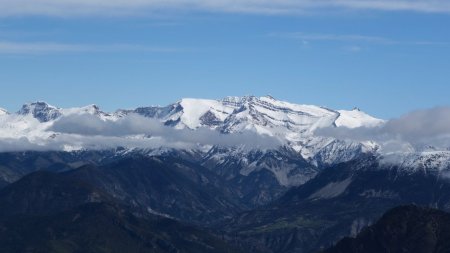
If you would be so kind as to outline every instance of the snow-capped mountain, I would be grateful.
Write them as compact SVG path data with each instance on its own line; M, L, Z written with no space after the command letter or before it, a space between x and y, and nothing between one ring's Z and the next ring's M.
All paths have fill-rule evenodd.
M247 96L243 97L228 97L219 100L197 99L186 98L165 107L156 106L142 107L132 110L119 110L114 113L102 112L98 106L93 105L77 108L59 108L40 101L26 104L16 113L0 117L0 139L22 139L43 149L47 146L68 151L92 148L93 144L96 149L113 148L104 144L106 142L132 150L144 150L150 154L155 154L155 145L145 148L148 142L158 140L159 136L152 136L152 125L139 127L145 132L130 135L110 136L97 131L95 137L71 133L60 133L53 127L71 116L89 115L91 118L75 119L74 123L94 130L102 127L102 122L108 124L119 122L113 127L134 125L127 117L138 115L158 121L167 127L183 131L194 131L208 129L223 136L252 132L258 136L267 136L280 141L284 147L270 147L268 151L263 152L254 148L248 149L241 146L252 146L253 139L242 139L242 145L222 147L216 143L197 145L195 153L200 155L204 165L210 168L221 168L229 173L234 169L237 174L248 175L254 171L267 170L273 173L280 184L286 186L304 183L316 174L319 167L353 159L363 153L375 151L376 147L373 143L363 143L339 140L333 138L316 136L314 132L317 128L334 127L373 127L381 125L384 121L373 117L357 109L349 111L341 110L334 110L320 106L295 104L277 100L270 96L260 97ZM92 117L100 121L92 123ZM299 163L303 169L299 170Z
M295 141L303 139L307 136L313 135L314 129L333 126L353 128L358 127L372 127L380 125L385 121L373 117L357 109L350 111L340 110L338 111L319 106L294 104L277 100L269 96L263 97L246 96L244 97L227 97L221 100L193 99L184 99L165 107L154 106L150 107L141 107L134 110L119 110L114 113L104 113L98 106L93 105L77 108L59 108L40 101L23 105L16 115L31 116L42 123L54 121L64 116L76 114L89 114L98 116L103 120L114 120L135 113L145 117L158 119L166 125L181 129L197 129L201 127L206 127L217 130L223 133L235 133L250 130L259 133Z
M219 100L199 99L186 98L164 107L158 106L142 107L132 110L119 110L113 113L102 112L97 105L74 108L59 108L40 101L26 104L16 113L9 114L4 110L0 109L0 138L24 138L33 143L45 146L49 138L57 139L61 134L52 130L52 126L62 118L77 115L90 115L104 122L114 122L132 115L138 115L156 120L169 127L191 131L208 128L224 135L246 132L252 132L262 136L269 136L279 140L315 166L327 165L350 160L362 153L375 152L378 148L377 143L372 141L361 142L317 136L314 131L320 128L355 128L362 127L371 128L384 125L385 121L371 116L356 108L352 110L335 110L320 106L296 104L277 100L270 96L259 97L251 96L242 97L227 97ZM409 159L405 163L411 163L411 159L415 161L429 160L430 152L417 153L424 150L416 150L412 149L406 157L417 157ZM82 141L78 141L75 145L66 144L67 150L84 149ZM148 134L125 136L120 137L135 139L147 138ZM141 145L123 145L128 148L143 148ZM438 151L440 157L447 156L447 151ZM203 152L207 152L211 147L202 147ZM148 126L148 131L152 131L152 126ZM240 150L241 154L245 154L246 150Z
M147 117L154 117L163 120L166 124L174 126L178 128L187 128L194 129L206 126L220 131L226 133L238 132L244 130L254 130L259 133L271 135L283 134L283 131L277 132L278 127L289 130L289 132L295 133L295 136L285 136L288 138L312 133L316 129L320 127L328 127L334 125L341 127L347 127L351 128L364 126L371 127L382 124L384 121L373 117L358 110L347 111L343 110L337 111L323 107L311 105L304 105L294 104L277 100L269 96L262 97L248 96L243 97L227 97L221 100L193 99L183 99L178 102L166 107L147 107L139 108L133 111L126 111L125 113L135 112Z
M332 163L334 159L332 153L337 153L342 158L342 152L357 153L361 151L369 151L374 147L361 143L353 143L315 136L314 131L319 128L332 127L372 127L381 125L384 121L373 117L357 109L350 111L341 110L337 111L323 107L311 105L300 105L277 100L269 96L262 97L246 96L244 97L229 97L219 100L195 99L184 99L165 107L141 107L134 110L119 110L114 113L106 113L102 111L95 105L77 108L59 108L40 101L23 105L17 113L9 115L0 120L0 128L3 129L1 137L27 137L31 139L47 138L56 134L51 131L52 125L62 118L75 115L92 115L105 122L116 121L127 116L136 114L149 118L156 119L165 125L178 129L196 130L202 128L208 128L224 134L241 133L245 131L279 139L296 151L300 153L303 158L314 160L315 156L327 158L320 162ZM347 153L344 157L348 158L352 157Z
M17 112L17 114L22 115L32 115L33 117L41 122L47 122L56 119L62 115L59 109L46 103L47 102L37 101L39 102L30 103L23 105L21 109Z
M260 97L247 96L243 97L227 97L221 100L193 99L187 98L165 107L141 107L134 110L119 110L114 113L106 113L102 111L95 105L90 105L85 107L64 109L52 106L44 102L38 102L26 104L12 117L3 120L3 128L13 128L12 136L26 137L32 133L32 137L38 138L40 131L45 138L54 134L44 130L50 129L53 123L66 116L87 114L95 116L104 121L115 121L129 115L136 114L161 121L164 125L179 129L195 130L202 128L208 128L224 134L241 133L245 131L279 139L293 149L301 154L303 158L314 161L321 157L319 163L330 164L336 161L346 160L363 151L369 151L373 149L373 145L343 141L315 136L314 131L319 128L334 127L344 127L348 128L363 127L373 127L381 125L385 121L373 117L357 109L349 111L343 110L334 110L320 106L295 104L277 100L270 96ZM30 121L27 128L26 121ZM3 136L7 135L7 130Z
M375 118L357 109L349 111L343 110L338 111L323 107L311 105L300 105L277 100L270 96L260 97L246 96L244 97L229 97L219 100L195 99L183 99L178 102L166 107L147 107L139 108L133 111L120 111L121 116L133 112L146 117L156 118L168 125L180 129L197 129L203 127L214 129L222 133L238 133L244 131L253 131L259 134L276 137L288 142L290 147L301 153L304 158L311 159L325 149L337 149L335 140L331 138L319 138L314 135L314 131L319 128L332 127L345 127L349 128L362 127L375 127L383 124L384 120ZM339 142L340 150L349 149L350 154L363 150L371 150L374 146L344 142ZM334 159L331 154L327 154L327 164Z
M316 129L329 128L335 129L372 128L383 126L385 121L371 116L356 108L352 110L335 110L319 106L295 104L277 100L269 96L262 97L247 96L243 97L228 97L219 100L197 99L186 98L164 107L159 106L141 107L131 110L119 110L113 113L104 112L96 105L74 108L59 108L43 102L27 103L16 113L0 115L0 151L21 150L25 149L74 151L91 149L102 150L121 147L120 155L132 152L139 152L150 156L161 155L175 151L211 170L236 183L237 187L242 185L242 176L253 175L252 180L258 180L269 172L276 181L278 186L273 186L273 181L265 180L266 184L257 184L262 188L248 200L251 204L266 202L276 197L277 192L266 193L264 190L303 184L315 176L322 168L335 164L352 160L367 153L379 155L380 146L374 141L359 141L320 136L316 134ZM395 162L406 168L418 170L434 166L445 172L450 168L450 151L419 152L411 148L411 152L380 155L386 163ZM259 139L277 140L276 144L262 147L253 144ZM222 138L234 140L232 145L215 140ZM70 128L70 131L60 131L61 128ZM183 145L187 141L190 145ZM250 132L250 138L246 138Z
M94 104L82 107L68 108L59 108L42 101L38 101L36 102L24 104L17 114L25 116L30 115L41 122L47 122L56 120L61 117L70 115L79 114L77 115L85 114L96 115L103 119L115 119L112 115L104 112L100 110L98 106Z
M450 177L450 151L422 151L424 152L395 153L383 155L382 164L389 166L397 166L402 171L406 173L412 173L420 171L431 173L437 173L446 178Z
M0 112L0 139L19 139L24 140L24 138L32 143L43 146L44 150L47 143L48 138L55 135L55 133L49 130L54 123L55 122L65 116L76 115L86 115L84 114L94 115L104 120L114 120L114 117L101 111L96 105L91 105L83 107L62 109L48 104L42 101L24 104L18 112L14 113Z
M354 109L350 111L342 110L338 110L340 116L336 119L335 123L337 127L346 127L350 128L365 127L374 127L379 126L384 123L384 120L381 120L373 117L363 112L358 108L354 108Z
M111 133L103 134L102 131L111 132L111 128L126 127L137 124L132 117L137 115L160 122L161 126L189 133L199 131L198 137L187 138L195 145L185 146L170 145L169 148L196 149L193 153L200 157L204 165L210 168L221 168L229 173L234 168L240 168L236 173L244 175L263 169L270 171L282 186L297 185L305 182L316 174L320 168L342 162L346 162L366 153L377 153L380 146L374 141L358 141L319 136L314 131L323 128L372 128L382 126L386 121L370 116L357 108L350 110L335 110L320 106L296 104L277 100L270 96L259 97L246 96L244 97L228 97L218 100L186 98L164 107L158 106L142 107L132 110L119 110L113 113L104 112L96 105L74 108L59 108L40 101L26 104L16 113L8 114L5 110L0 110L0 141L8 140L5 145L9 147L21 146L24 142L33 149L44 150L48 147L70 151L84 149L108 149L117 146L150 154L161 154L159 147L160 139L168 136L158 136L158 131L153 135L155 124L140 125L138 129L143 131L111 137ZM446 150L416 150L412 149L406 153L383 154L383 161L396 163L408 168L420 169L437 166L444 171L450 167L450 152ZM248 149L241 146L252 146L253 139L242 138L242 142L233 146L220 147L217 143L199 144L195 141L205 128L224 136L228 135L240 138L238 134L253 132L257 136L265 136L278 140L284 150L274 146L266 147L269 151L262 152L256 147ZM67 124L76 124L90 129L89 135L85 136L81 133L66 133L55 130L54 126L68 117L87 115L91 118L77 118ZM169 135L178 134L163 131L159 135ZM97 128L96 137L92 137L92 130ZM185 141L172 138L170 142ZM298 163L302 163L302 170L298 170ZM103 130L102 122L109 126ZM99 122L91 122L94 117ZM20 139L19 144L13 142Z

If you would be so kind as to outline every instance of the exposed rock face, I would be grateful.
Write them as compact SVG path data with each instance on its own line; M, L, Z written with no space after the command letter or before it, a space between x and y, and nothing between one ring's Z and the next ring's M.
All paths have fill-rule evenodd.
M37 119L41 122L46 122L57 119L57 118L61 116L62 114L59 109L44 102L38 101L40 102L36 102L23 105L23 106L18 113L18 114L25 115L31 115L35 118Z

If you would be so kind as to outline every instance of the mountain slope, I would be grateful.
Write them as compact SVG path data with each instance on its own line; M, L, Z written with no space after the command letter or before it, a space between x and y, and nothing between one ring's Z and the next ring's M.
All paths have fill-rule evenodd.
M91 185L84 182L63 176L63 175L50 172L41 171L30 174L18 181L5 187L0 192L0 204L2 207L0 211L0 217L8 217L16 215L48 215L53 214L73 208L86 203L111 201L112 199L108 195Z
M34 151L18 152L0 152L0 180L8 183L12 183L32 172L39 171L44 171L59 172L71 170L87 164L94 164L98 165L115 160L120 158L119 154L120 150L106 150L102 151L89 151L67 152L38 152Z
M398 253L402 252L417 253L441 253L450 252L450 214L442 211L414 206L401 206L393 209L387 212L378 222L364 230L354 238L346 238L340 241L333 247L323 252L325 253L370 253L387 252Z
M419 171L412 173L404 171L394 167L385 167L374 157L368 157L355 161L342 164L328 168L303 185L293 188L278 200L267 206L258 208L241 214L223 224L226 230L244 245L250 248L264 249L270 252L314 252L321 249L325 249L344 236L355 235L363 228L376 220L386 211L395 206L414 203L438 208L444 210L450 210L450 182L446 177L441 177L437 171Z
M222 219L249 207L238 197L238 193L215 174L203 167L175 157L147 157L140 155L125 158L100 166L89 165L64 173L68 177L77 179L95 185L115 198L143 209L160 213L186 221L205 224Z
M0 191L0 202L3 208L0 213L0 252L90 252L95 253L108 252L238 252L211 233L183 223L128 206L90 184L64 174L57 174L49 172L35 172L12 184Z
M215 252L219 253L232 252L238 252L223 241L214 236L190 226L183 225L171 219L157 218L151 220L139 218L125 210L121 209L116 206L104 203L93 203L82 205L73 209L50 216L33 216L14 218L0 224L0 252L44 252L55 253L59 252L114 253L131 252L129 253L160 252Z
M246 151L239 149L232 149L214 147L208 153L198 152L186 152L179 150L162 150L158 152L150 153L137 151L117 150L66 152L30 152L0 153L0 187L16 181L27 174L37 171L65 172L70 173L109 189L117 195L129 199L140 199L139 203L145 203L151 208L163 212L159 207L163 207L172 212L176 211L162 200L162 196L166 196L166 200L175 193L175 198L181 198L176 204L184 203L186 207L190 206L189 201L196 203L193 207L205 208L210 211L216 210L222 213L221 217L249 208L265 204L279 197L291 187L305 182L317 174L318 169L310 165L292 150L263 150ZM192 200L183 200L181 195L177 195L176 190L189 195ZM132 184L131 180L136 180L136 184ZM217 218L210 215L205 215L211 218Z
M350 111L342 110L338 110L340 116L336 119L335 124L338 127L356 128L359 127L374 127L382 125L384 121L373 117L363 112L358 108L356 108Z

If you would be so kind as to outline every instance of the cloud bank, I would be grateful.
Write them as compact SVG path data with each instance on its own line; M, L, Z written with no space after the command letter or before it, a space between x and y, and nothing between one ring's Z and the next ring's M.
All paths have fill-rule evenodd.
M216 145L227 147L239 146L251 149L255 148L264 149L276 148L284 143L280 140L266 135L260 135L252 131L245 131L241 133L227 134L222 134L217 131L205 128L193 130L187 129L175 129L165 125L158 120L132 114L116 120L102 120L98 116L89 114L74 114L60 117L42 133L16 138L9 137L0 139L0 152L6 152L28 150L42 151L57 150L69 151L83 149L95 150L112 149L119 147L145 149L172 148L182 149L199 148Z
M271 14L308 14L318 12L325 10L366 10L399 11L450 13L450 3L446 0L281 0L279 1L271 0L159 0L0 0L0 16L22 16L26 15L69 16L77 16L81 15L94 16L100 15L104 16L119 15L138 15L161 14L161 12L174 11L194 11L217 12L240 13Z
M356 141L367 141L371 140L377 142L381 145L382 151L387 152L419 151L428 149L443 150L449 150L450 146L450 107L438 107L430 109L414 111L396 119L392 119L382 126L374 128L357 128L353 129L343 128L328 128L320 129L315 133L318 135Z
M245 131L241 133L227 134L222 134L217 131L206 128L200 128L195 130L187 129L176 129L166 126L156 119L147 118L139 115L130 115L115 121L105 121L100 119L96 116L88 114L74 115L63 117L54 123L54 124L49 130L60 133L80 135L92 138L96 136L109 137L116 137L116 138L140 135L144 135L148 138L152 138L161 140L161 145L176 143L182 143L200 145L214 145L229 146L244 145L252 147L272 147L282 145L278 139L270 137L266 135L260 135L252 131Z
M113 149L119 147L145 149L171 148L182 149L199 149L203 147L216 145L226 147L240 146L251 149L272 149L286 144L282 134L278 137L262 135L250 130L239 133L224 134L208 128L190 129L177 129L165 125L158 120L133 114L115 120L109 119L102 119L99 115L85 114L72 114L63 116L54 122L42 124L32 116L24 118L12 115L5 115L1 117L3 131L0 140L0 152L31 150L44 151L51 150L108 149ZM381 154L396 153L407 153L434 150L439 151L450 151L450 107L438 107L433 109L414 111L396 119L389 120L382 126L371 128L362 127L358 128L333 127L317 129L314 135L358 142L374 141L379 144Z

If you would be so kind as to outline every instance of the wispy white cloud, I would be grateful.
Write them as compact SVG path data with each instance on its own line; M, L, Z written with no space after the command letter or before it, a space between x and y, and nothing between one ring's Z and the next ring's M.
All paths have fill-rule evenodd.
M344 47L343 49L348 52L353 53L358 53L364 50L363 49L363 48L359 46L346 46L348 47Z
M291 32L286 33L272 33L268 35L272 36L283 37L287 38L298 39L304 41L330 41L353 42L362 42L377 43L388 44L395 42L387 38L381 37L371 36L352 34L346 34L342 35L334 34L325 34L313 33Z
M273 14L296 14L309 13L324 10L371 10L394 11L432 12L441 13L450 13L450 2L447 0L0 0L0 16L35 15L66 16L89 15L134 15L138 14L143 15L154 14L163 11L202 11L244 13Z
M269 36L292 39L296 39L303 42L307 44L314 41L333 42L360 43L371 44L394 45L406 45L429 46L445 46L450 45L450 42L440 42L420 40L414 41L407 41L397 40L385 37L353 34L334 34L314 33L292 32L285 32L283 33L270 33ZM360 47L357 48L361 49Z
M337 1L321 1L324 2L334 2L335 5L354 9L371 9L391 11L405 11L428 12L450 12L450 3L446 0L387 0L345 0L341 1L335 0Z
M66 43L44 42L20 42L0 41L0 54L38 54L61 53L71 53L94 52L157 52L166 53L182 51L186 49L174 48L154 47L145 45L125 44L109 44L105 45L89 44L74 44Z

